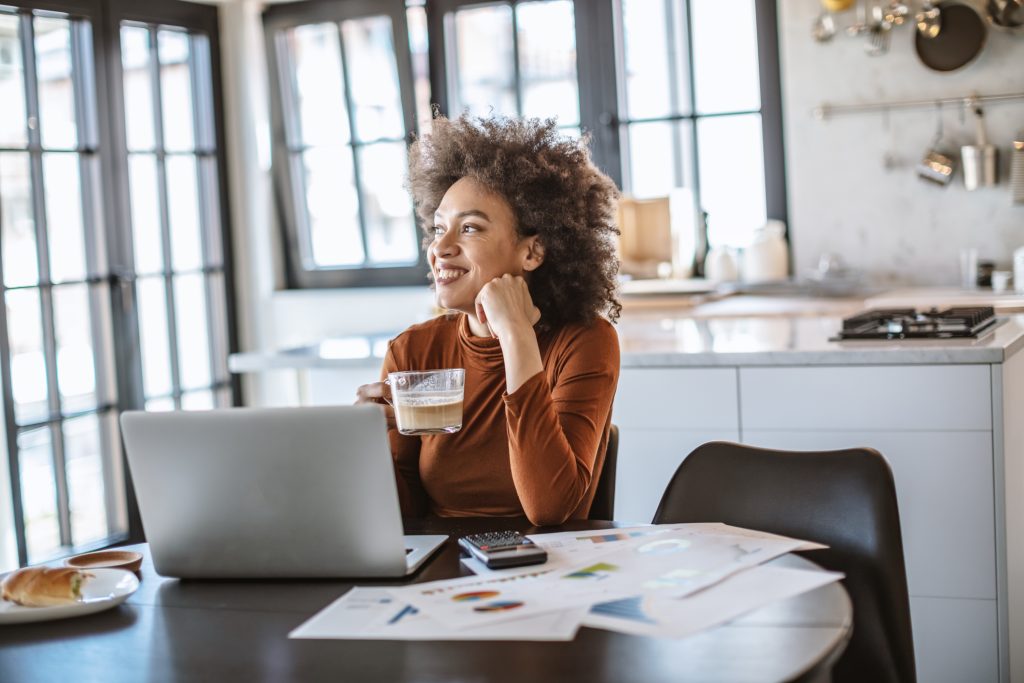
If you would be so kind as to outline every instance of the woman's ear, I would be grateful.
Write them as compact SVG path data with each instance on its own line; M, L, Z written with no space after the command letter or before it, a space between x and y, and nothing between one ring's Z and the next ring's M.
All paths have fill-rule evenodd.
M523 263L523 269L527 272L535 270L543 263L545 250L537 235L534 235L527 238L527 250L524 256Z

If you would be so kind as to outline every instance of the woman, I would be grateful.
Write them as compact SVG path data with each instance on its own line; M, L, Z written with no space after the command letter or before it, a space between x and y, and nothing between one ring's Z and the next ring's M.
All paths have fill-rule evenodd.
M616 298L615 211L618 194L613 182L593 165L583 142L560 136L553 121L462 117L456 120L434 119L432 132L411 145L409 185L426 232L425 243L438 305L450 313L409 328L390 343L382 371L466 368L463 429L452 435L402 436L394 428L392 409L388 408L390 444L396 465L403 516L526 516L536 525L549 525L587 516L603 459L619 368L618 339L611 325L622 309ZM387 388L380 382L359 387L357 402L382 402Z

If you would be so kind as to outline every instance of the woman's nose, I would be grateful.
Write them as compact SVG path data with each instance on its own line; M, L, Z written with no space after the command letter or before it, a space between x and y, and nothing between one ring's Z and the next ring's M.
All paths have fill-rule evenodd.
M443 233L436 236L431 247L436 257L449 256L457 252L457 241L452 230L447 230Z

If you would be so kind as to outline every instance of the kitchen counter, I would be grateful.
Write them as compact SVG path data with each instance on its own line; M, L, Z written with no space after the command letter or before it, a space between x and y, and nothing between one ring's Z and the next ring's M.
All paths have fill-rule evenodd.
M696 317L690 310L677 311L663 309L656 311L625 312L616 328L619 334L623 367L677 366L864 365L973 363L1001 363L1024 346L1024 315L1002 316L997 326L976 339L875 341L829 341L841 327L841 316L794 313L753 316ZM266 353L233 353L229 360L230 371L238 373L285 369L380 368L390 334L327 339L318 344Z

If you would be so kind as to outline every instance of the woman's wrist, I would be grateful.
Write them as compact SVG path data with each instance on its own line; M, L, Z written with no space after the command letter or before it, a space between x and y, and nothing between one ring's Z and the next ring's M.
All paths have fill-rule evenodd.
M503 355L506 373L506 392L510 394L514 392L533 376L544 369L535 331L532 326L516 326L510 334L498 336Z

